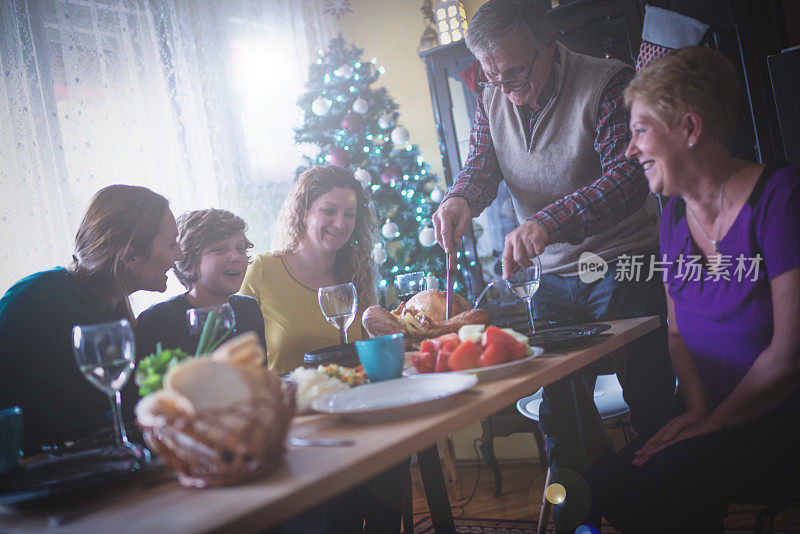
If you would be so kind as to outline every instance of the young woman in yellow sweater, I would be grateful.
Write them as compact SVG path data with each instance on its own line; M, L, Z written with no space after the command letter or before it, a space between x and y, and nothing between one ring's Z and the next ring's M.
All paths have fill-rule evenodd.
M285 201L278 218L278 234L273 244L273 251L257 255L248 267L240 293L258 299L264 317L269 367L282 374L302 365L304 354L309 351L339 343L338 330L325 319L318 305L317 288L351 282L356 286L358 301L356 318L348 330L348 340L362 339L361 315L366 308L376 303L375 279L376 268L371 256L376 224L363 188L350 172L337 166L315 166L302 174Z

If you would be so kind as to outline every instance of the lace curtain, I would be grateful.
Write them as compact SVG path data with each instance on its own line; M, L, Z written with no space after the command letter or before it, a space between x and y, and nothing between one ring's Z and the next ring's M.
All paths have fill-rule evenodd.
M321 0L163 1L129 0L6 0L0 4L0 73L0 293L26 274L68 263L77 226L91 195L106 184L121 183L144 185L168 197L174 213L206 207L223 207L243 216L250 226L248 234L260 252L270 243L276 213L291 183L297 162L291 133L300 116L295 101L305 81L309 61L331 36L331 30L322 14ZM143 292L132 299L136 310L170 296ZM175 294L182 288L172 279L168 293Z

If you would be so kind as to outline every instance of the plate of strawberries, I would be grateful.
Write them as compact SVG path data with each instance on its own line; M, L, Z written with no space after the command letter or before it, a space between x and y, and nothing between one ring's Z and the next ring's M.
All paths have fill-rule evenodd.
M431 339L422 340L419 351L407 353L408 366L403 373L407 375L430 373L446 373L450 372L472 374L481 382L491 381L514 373L545 352L543 348L528 345L526 336L511 329L482 325L465 325L456 333L447 334Z

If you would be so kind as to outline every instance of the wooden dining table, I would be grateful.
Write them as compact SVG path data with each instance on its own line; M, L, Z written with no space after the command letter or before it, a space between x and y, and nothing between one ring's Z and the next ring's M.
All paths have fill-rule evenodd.
M438 411L415 416L413 406L402 419L367 424L350 422L337 415L323 414L299 416L294 419L290 433L292 437L345 439L355 441L350 447L288 447L283 466L264 478L231 487L193 489L181 487L166 468L124 488L113 488L102 495L58 509L4 510L0 515L0 532L37 532L50 528L59 533L129 533L261 532L356 486L417 453L436 532L455 532L435 443L448 435L482 419L546 385L571 375L659 326L658 316L607 322L612 328L589 346L562 354L549 354L533 359L510 376L479 384L467 391L454 396Z

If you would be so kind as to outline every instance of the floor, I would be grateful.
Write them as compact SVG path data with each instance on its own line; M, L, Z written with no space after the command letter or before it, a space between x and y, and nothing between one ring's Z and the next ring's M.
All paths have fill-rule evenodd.
M453 515L474 518L508 519L519 520L538 520L546 470L533 460L523 462L500 463L503 485L503 494L500 498L493 495L493 477L484 465L480 472L480 477L472 500L464 505L473 489L479 469L476 464L468 465L461 464L457 467L459 482L457 489L453 487L452 481L448 481L448 491L453 507ZM731 505L725 525L727 529L735 530L752 528L757 514L762 508L757 506ZM412 475L415 518L427 513L427 504L417 464L412 467ZM776 517L775 524L776 530L789 529L800 531L800 505L788 509Z

